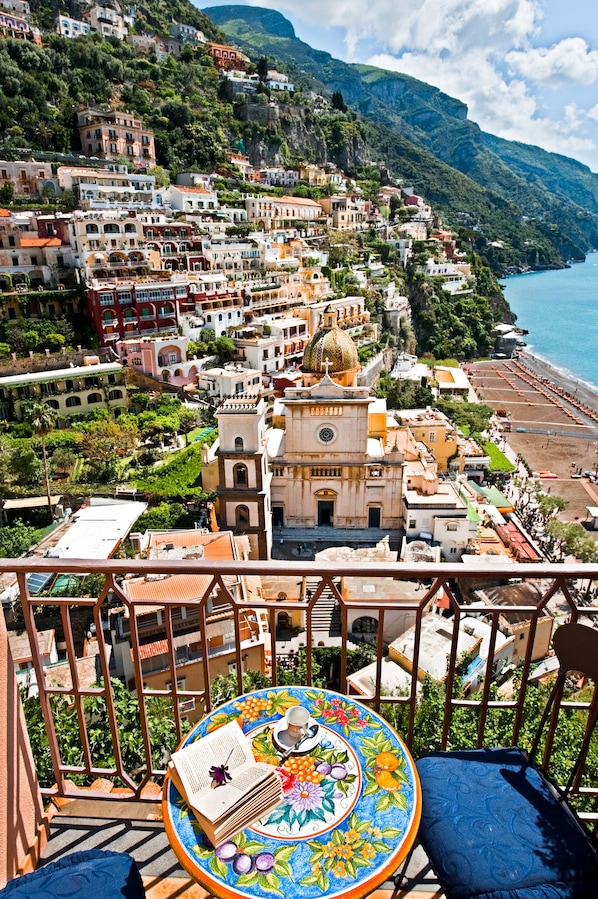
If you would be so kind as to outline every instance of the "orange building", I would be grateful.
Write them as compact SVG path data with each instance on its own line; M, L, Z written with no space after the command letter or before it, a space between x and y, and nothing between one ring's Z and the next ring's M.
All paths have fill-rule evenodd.
M234 69L244 71L247 64L250 60L241 51L234 47L227 45L210 42L205 52L213 59L215 65L218 70L229 69Z

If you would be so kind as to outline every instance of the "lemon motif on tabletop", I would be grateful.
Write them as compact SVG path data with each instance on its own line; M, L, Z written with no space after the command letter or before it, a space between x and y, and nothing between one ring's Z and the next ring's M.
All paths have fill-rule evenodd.
M404 786L409 783L405 758L393 752L393 746L391 742L381 731L370 737L364 737L360 744L361 751L365 758L365 783L364 796L381 793L376 802L376 811L380 812L395 807L406 810L408 806L408 800L402 791Z

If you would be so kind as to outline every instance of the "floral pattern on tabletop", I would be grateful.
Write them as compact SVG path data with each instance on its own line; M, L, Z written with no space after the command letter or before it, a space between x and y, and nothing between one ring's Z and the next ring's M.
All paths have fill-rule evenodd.
M357 800L362 780L359 761L354 751L334 735L324 732L319 743L309 754L292 756L281 762L279 770L283 779L283 790L286 801L269 815L266 821L257 826L258 831L282 838L314 835L327 829L346 816ZM279 764L280 754L272 742L272 732L269 728L266 733L260 732L251 742L257 760Z
M247 726L260 719L283 716L289 707L300 705L300 700L291 694L287 689L276 691L261 691L246 697L241 697L237 700L227 703L223 709L210 715L206 729L207 733L215 730L232 720L238 720L245 731Z
M330 890L330 876L338 880L355 879L359 868L366 868L372 866L380 854L388 854L392 847L391 842L401 835L401 829L386 826L382 829L367 820L361 820L354 812L349 818L347 830L336 829L331 832L327 841L307 841L311 852L310 859L311 873L302 878L299 882L302 886L316 885L324 894Z
M384 720L364 706L331 691L300 687L266 689L228 702L197 725L185 742L190 742L236 718L251 741L255 758L277 766L282 778L285 801L267 817L215 850L207 842L196 820L170 782L167 814L185 851L186 867L215 895L263 899L275 895L294 896L301 892L302 899L361 897L372 890L371 881L380 871L389 875L400 862L403 836L413 833L418 821L414 811L419 794L413 764L397 736ZM289 706L303 704L320 726L320 740L309 752L284 759L271 734Z
M361 730L367 727L376 729L380 727L379 723L369 715L365 717L361 709L356 707L354 703L339 696L329 699L322 695L320 691L306 690L305 696L313 702L312 716L326 725L339 724L343 735L348 736L352 731Z

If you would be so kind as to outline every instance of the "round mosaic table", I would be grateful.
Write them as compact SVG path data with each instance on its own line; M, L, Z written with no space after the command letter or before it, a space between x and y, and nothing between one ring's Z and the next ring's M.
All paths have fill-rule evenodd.
M213 895L227 899L269 899L273 896L299 896L309 899L341 896L346 899L365 896L395 872L414 842L421 813L421 793L414 762L400 737L384 719L354 699L327 690L303 687L285 687L262 690L231 700L208 715L186 737L181 747L236 718L251 741L255 758L283 768L284 802L267 817L215 850L206 841L200 827L168 776L165 781L163 795L164 824L171 846L184 868ZM274 728L291 705L304 705L319 726L317 744L306 753L293 755L281 763L281 753L273 739Z

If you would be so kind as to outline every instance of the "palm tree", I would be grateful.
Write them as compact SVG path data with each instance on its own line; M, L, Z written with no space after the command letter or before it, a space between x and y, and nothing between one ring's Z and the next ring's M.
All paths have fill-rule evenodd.
M53 512L50 488L49 468L46 447L46 436L56 427L57 416L56 411L44 401L34 401L23 407L23 415L24 419L31 427L35 435L40 439L42 452L42 460L50 520L53 521Z

